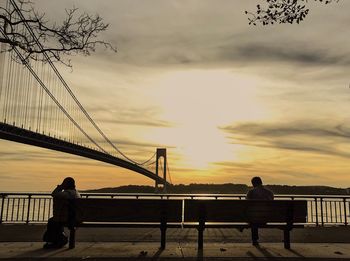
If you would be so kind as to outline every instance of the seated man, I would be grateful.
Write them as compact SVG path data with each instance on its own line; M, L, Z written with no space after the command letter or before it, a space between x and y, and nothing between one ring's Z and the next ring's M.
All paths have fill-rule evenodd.
M57 186L51 194L53 198L53 216L48 220L47 229L42 239L47 243L44 244L44 248L59 248L64 246L68 241L68 240L64 233L64 229L63 224L55 220L58 214L56 212L57 207L56 206L60 200L65 199L69 199L80 198L80 194L78 192L75 187L75 182L73 178L68 177L63 180L62 184Z
M248 200L273 200L274 196L273 192L264 187L262 181L260 177L255 177L251 180L252 186L253 184L253 189L249 190L246 196L247 201ZM259 240L258 231L258 224L251 224L252 241L253 245L258 245L258 238Z

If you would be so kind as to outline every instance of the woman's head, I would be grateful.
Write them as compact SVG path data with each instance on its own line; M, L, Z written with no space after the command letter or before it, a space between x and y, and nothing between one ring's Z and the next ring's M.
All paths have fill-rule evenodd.
M75 189L75 180L71 177L67 177L63 180L62 185L63 189Z

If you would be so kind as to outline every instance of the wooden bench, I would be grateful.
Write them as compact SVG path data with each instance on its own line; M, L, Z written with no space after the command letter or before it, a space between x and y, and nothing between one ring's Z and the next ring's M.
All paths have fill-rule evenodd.
M134 228L159 227L161 232L161 248L164 249L166 245L166 229L169 227L181 227L182 215L182 200L143 199L75 199L67 201L55 201L54 206L54 221L63 223L69 228L70 232L69 237L69 248L75 248L75 235L76 227L130 227Z
M161 231L161 248L164 249L166 244L166 229L170 227L176 227L197 228L198 232L198 248L203 250L203 233L206 228L237 228L239 229L250 228L252 223L261 228L278 228L284 230L284 247L290 249L290 231L294 228L298 228L303 227L307 220L307 202L296 200L278 200L270 201L248 200L214 200L192 199L180 200L158 199L75 199L68 201L56 201L54 209L54 220L62 223L69 228L70 232L69 239L69 248L75 248L75 231L76 227L129 227L134 228L159 227ZM182 220L183 203L184 201L184 219Z
M242 229L251 227L251 224L255 224L259 228L278 228L284 230L284 247L290 250L290 231L294 228L299 227L303 227L307 220L307 202L296 200L276 200L272 201L250 200L189 200L184 200L184 227L194 227L198 229L198 249L203 249L203 231L207 228L235 228Z

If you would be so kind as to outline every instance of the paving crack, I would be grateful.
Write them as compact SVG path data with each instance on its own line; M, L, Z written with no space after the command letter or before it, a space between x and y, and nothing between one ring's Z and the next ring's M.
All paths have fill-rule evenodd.
M178 247L181 253L181 255L183 259L185 258L184 255L183 250L181 244L181 242L178 242Z

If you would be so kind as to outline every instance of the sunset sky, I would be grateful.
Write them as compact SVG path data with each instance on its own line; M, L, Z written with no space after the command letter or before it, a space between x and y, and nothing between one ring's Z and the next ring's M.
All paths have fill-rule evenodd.
M35 6L54 21L63 20L65 8L78 7L81 11L100 14L111 27L100 37L118 47L117 53L100 49L89 57L72 56L73 71L59 65L60 71L76 95L92 117L118 147L130 157L142 161L150 157L157 147L166 147L172 183L249 183L252 176L260 175L267 184L312 185L327 185L339 187L350 187L350 75L350 1L342 0L327 6L309 1L311 10L305 21L299 25L249 26L244 10L254 10L258 0L160 0L144 1L134 0L74 1L34 0ZM0 191L49 191L66 176L73 176L77 181L78 189L84 189L119 186L128 184L153 185L153 181L138 174L107 164L75 156L0 140Z

